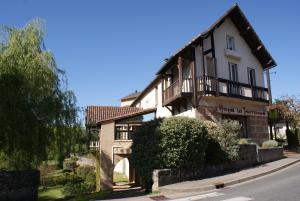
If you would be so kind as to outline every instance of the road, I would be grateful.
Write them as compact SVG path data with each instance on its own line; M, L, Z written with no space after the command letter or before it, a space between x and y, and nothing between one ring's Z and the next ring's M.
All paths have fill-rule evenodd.
M257 201L300 201L300 163L273 174L254 180L237 185L211 192L178 199L174 199L171 201L203 201L201 200L210 201L248 201L252 200Z

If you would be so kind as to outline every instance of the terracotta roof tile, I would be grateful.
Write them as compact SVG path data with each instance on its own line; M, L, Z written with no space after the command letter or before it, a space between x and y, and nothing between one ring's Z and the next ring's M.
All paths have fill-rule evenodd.
M98 122L108 119L110 119L124 115L129 115L127 114L135 113L143 111L143 109L141 108L125 106L124 107L112 106L88 106L86 109L86 125L92 125L97 123Z

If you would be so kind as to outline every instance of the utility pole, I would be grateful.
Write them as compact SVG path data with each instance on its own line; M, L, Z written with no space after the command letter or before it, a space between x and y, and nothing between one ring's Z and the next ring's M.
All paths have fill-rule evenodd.
M268 88L269 103L270 106L272 104L272 100L271 87L271 83L269 69L266 71L267 80Z

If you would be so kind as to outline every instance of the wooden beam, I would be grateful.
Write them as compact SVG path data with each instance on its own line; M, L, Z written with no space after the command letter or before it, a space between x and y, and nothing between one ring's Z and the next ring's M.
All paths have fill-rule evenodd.
M193 51L192 55L193 59L192 57L193 66L192 69L192 73L193 89L193 104L194 108L197 108L197 93L196 95L197 91L196 72L197 67L196 69L196 60L195 51L196 51L195 47L191 50Z
M209 49L204 51L203 54L204 55L206 55L210 53L211 51L212 53L212 48Z
M260 45L257 47L257 51L261 50L261 49L263 46L264 45Z
M179 76L179 87L180 93L182 90L182 86L183 74L182 70L183 66L183 60L181 56L179 56L178 59L177 68L178 66Z

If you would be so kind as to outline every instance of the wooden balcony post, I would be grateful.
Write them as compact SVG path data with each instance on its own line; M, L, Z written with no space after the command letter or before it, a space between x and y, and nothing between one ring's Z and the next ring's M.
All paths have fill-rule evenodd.
M182 70L183 66L183 60L181 56L179 56L178 59L177 68L178 66L179 78L179 93L183 92L182 91L182 80L183 74Z
M193 51L192 55L193 59L192 63L193 61L192 76L193 94L193 100L194 106L196 109L198 105L197 94L197 90L196 75L197 73L196 68L197 70L196 64L196 60L195 51L196 51L195 47L191 50Z

